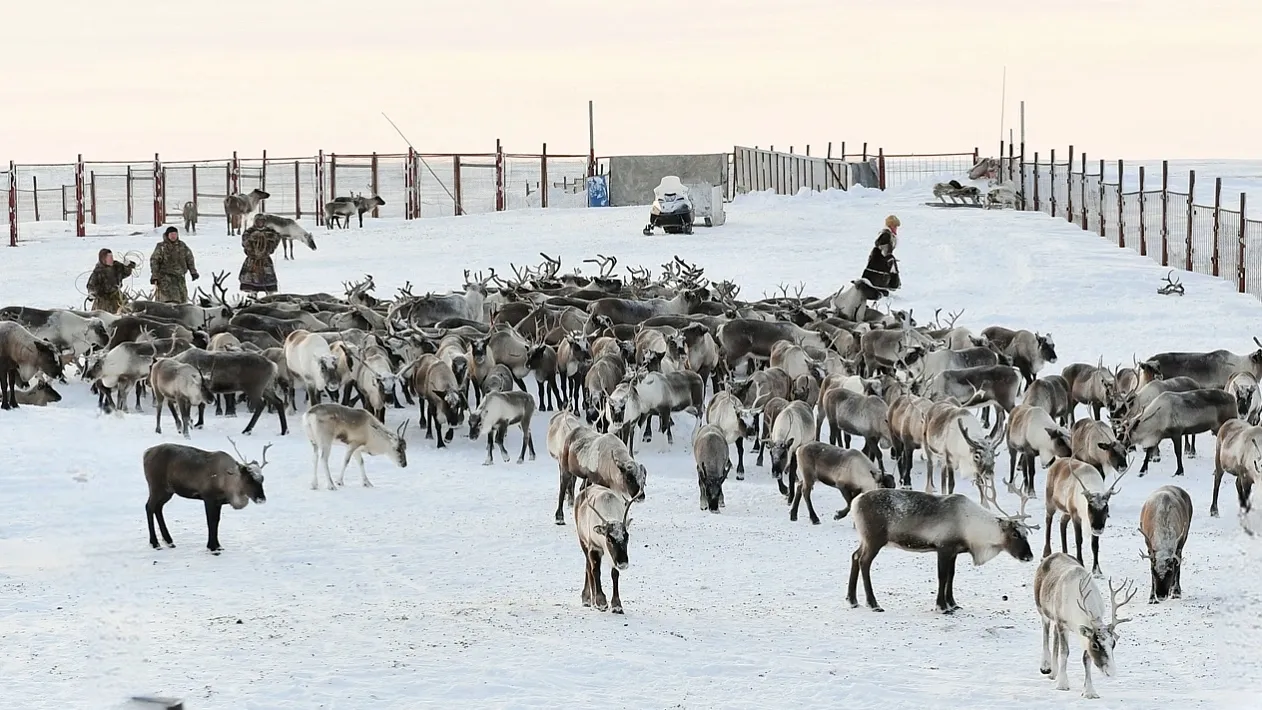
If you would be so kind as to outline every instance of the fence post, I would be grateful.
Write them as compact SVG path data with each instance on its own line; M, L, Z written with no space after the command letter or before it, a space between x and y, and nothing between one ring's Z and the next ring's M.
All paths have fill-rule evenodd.
M325 159L324 152L322 149L317 152L317 158L315 166L315 201L314 210L316 222L318 226L326 225L324 209L326 193L324 180L325 174Z
M75 167L76 224L76 236L81 237L86 236L85 193L85 184L84 165L82 154L78 154Z
M231 162L229 168L229 193L234 195L240 193L240 164L237 151L233 151Z
M16 247L18 240L18 203L17 199L18 193L16 164L11 160L9 164L8 197L9 244L12 247Z
M91 217L93 225L98 224L97 197L95 171L91 171L90 176L90 201Z
M1099 178L1098 182L1099 194L1098 198L1099 202L1099 235L1104 238L1107 234L1106 227L1105 198L1106 191L1105 188L1105 160L1100 158L1099 165Z
M267 165L267 153L266 149L262 149L262 163L260 171L260 183L259 188L265 192L267 191L266 185ZM266 209L265 206L266 200L260 201L260 211L265 213Z
M496 144L495 170L496 176L496 211L503 211L505 208L505 203L506 197L505 192L504 155L502 145L500 139L497 139Z
M1072 171L1074 163L1074 146L1070 145L1067 166L1067 179L1066 218L1068 222L1074 223L1073 208Z
M1187 205L1187 225L1186 244L1187 248L1186 263L1185 269L1189 271L1193 271L1193 249L1194 205L1195 171L1190 169L1189 174L1189 181Z
M1003 167L1005 147L1005 141L1001 139L999 143L998 163L999 167L996 177L997 182L1001 185L1004 181L1004 172Z
M133 217L134 217L133 208L133 168L129 164L126 169L126 191L127 215L126 220L129 225L134 224Z
M1034 160L1033 171L1033 206L1035 211L1040 211L1039 186L1039 153L1036 151L1033 156Z
M164 170L160 161L159 154L155 153L153 168L153 190L154 228L164 225L166 217L165 200Z
M1019 193L1021 210L1026 210L1026 182L1025 159L1025 145L1023 139L1020 145L1020 189Z
M1238 292L1242 293L1246 293L1246 227L1247 223L1246 214L1246 193L1242 192L1240 196L1240 224L1238 238Z
M1049 214L1054 216L1056 213L1056 195L1055 191L1056 183L1056 173L1055 150L1051 149L1049 157L1049 173L1050 177L1049 182L1050 186L1049 205Z
M34 216L36 222L40 221L39 196L39 190L36 176L32 174L32 186L33 198Z
M453 156L453 179L454 213L457 217L464 213L462 206L463 198L462 200L461 162L460 155Z
M1118 245L1120 249L1126 247L1125 240L1124 207L1124 169L1123 160L1118 159L1118 187L1117 191L1118 207Z
M973 153L973 166L976 166L980 159L979 156L979 148L975 146ZM865 144L865 154L866 152L866 142Z
M379 161L377 153L374 151L371 158L371 189L374 197L379 195ZM372 218L379 218L379 208L374 201L374 206L372 212Z
M879 189L883 191L887 188L887 184L886 163L883 148L878 148L878 163ZM865 144L865 153L866 151L866 142Z
M547 152L547 145L545 141L542 145L540 173L541 177L541 183L540 187L541 191L541 207L548 208L548 191Z
M1162 183L1161 192L1162 222L1161 226L1162 256L1161 260L1162 266L1168 266L1169 258L1168 239L1169 235L1168 218L1168 161L1163 160L1162 165Z
M198 194L198 166L194 163L191 168L192 196L192 201L199 214L200 210L199 208L200 204Z
M1217 277L1221 275L1219 266L1220 258L1220 246L1219 242L1221 197L1222 179L1220 177L1215 179L1214 205L1213 224L1213 237L1214 241L1212 263L1212 275Z
M1014 147L1012 143L1008 143L1008 181L1013 183L1014 179L1013 173L1014 167Z
M1082 210L1081 228L1085 231L1089 231L1089 208L1086 197L1087 157L1084 151L1081 155L1081 172L1082 174L1080 199Z
M295 220L301 219L302 214L301 207L300 167L300 161L294 160L294 181L295 203Z
M335 199L338 195L336 185L336 153L331 153L329 157L328 171L329 177L329 191Z
M1146 207L1145 186L1145 168L1141 165L1139 168L1138 181L1139 179L1139 195L1138 199L1139 207L1139 237L1140 241L1139 250L1141 256L1147 256L1146 235L1146 226L1145 211Z

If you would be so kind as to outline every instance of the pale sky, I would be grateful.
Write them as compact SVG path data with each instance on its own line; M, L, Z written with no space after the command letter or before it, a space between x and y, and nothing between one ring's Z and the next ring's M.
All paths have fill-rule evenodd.
M211 159L231 154L294 157L326 152L403 152L407 147L380 115L386 111L419 150L430 152L491 152L498 137L509 152L536 152L545 140L551 153L587 152L586 102L595 100L597 154L718 152L740 145L811 146L816 154L830 141L884 147L891 153L998 150L1001 73L1007 65L1007 123L1016 127L1018 100L1025 99L1028 150L1068 146L1107 158L1262 158L1257 79L1262 69L1262 3L1258 0L969 0L965 2L909 0L631 0L596 2L561 0L219 0L197 3L186 0L46 0L5 5L4 68L0 73L0 160L65 163L81 152L90 160Z

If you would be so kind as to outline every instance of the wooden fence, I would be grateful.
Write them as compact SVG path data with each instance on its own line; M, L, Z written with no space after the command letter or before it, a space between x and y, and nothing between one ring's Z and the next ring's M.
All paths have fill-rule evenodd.
M908 182L942 175L967 173L977 162L979 156L976 148L969 152L932 154L886 154L882 147L870 152L867 143L863 144L860 152L846 153L846 142L841 142L839 154L834 155L832 143L827 144L825 156L811 156L810 146L805 146L805 154L797 154L791 146L787 152L778 152L773 145L768 149L736 147L733 154L732 169L732 194L771 190L777 194L792 195L803 189L819 191L830 189L847 190L856 184L883 190Z
M373 216L408 219L498 211L531 207L585 207L584 179L594 168L590 155L550 154L545 143L539 153L508 153L497 140L494 153L454 153L346 154L318 152L315 156L292 158L275 157L245 158L235 153L226 159L165 162L156 153L151 161L86 161L81 154L74 163L29 165L10 163L0 185L8 193L10 246L17 246L21 222L73 221L76 236L86 236L88 224L130 225L180 223L184 203L196 204L201 228L207 217L223 215L222 200L228 195L260 189L270 194L261 206L266 212L324 223L323 205L334 197L353 194L380 195L386 204L373 210Z
M1085 154L1076 155L1071 145L1059 162L1054 150L1044 159L1036 152L1031 161L1012 156L1001 160L1000 176L1021 191L1023 209L1043 212L1064 219L1125 248L1132 248L1170 268L1216 276L1233 281L1238 291L1262 298L1262 221L1247 218L1247 194L1224 195L1222 178L1213 178L1213 204L1197 203L1197 171L1188 170L1185 191L1171 188L1172 180L1182 184L1182 174L1173 175L1167 160L1162 162L1159 174L1151 174L1144 165L1128 170L1124 161L1089 160Z

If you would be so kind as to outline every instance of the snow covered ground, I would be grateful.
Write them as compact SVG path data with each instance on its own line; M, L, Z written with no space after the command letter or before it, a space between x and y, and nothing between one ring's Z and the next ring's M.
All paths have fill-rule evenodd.
M173 694L195 709L492 707L761 708L795 707L1054 708L1257 707L1254 682L1262 669L1262 543L1241 533L1231 481L1224 483L1221 519L1208 517L1213 441L1205 435L1184 479L1172 480L1173 456L1122 483L1102 547L1102 568L1112 578L1133 578L1140 589L1117 649L1119 676L1095 679L1101 701L1081 700L1082 672L1076 645L1069 663L1072 692L1060 693L1039 673L1040 627L1030 588L1035 566L1003 555L979 568L961 560L956 587L962 610L949 617L934 612L934 558L887 549L874 564L873 580L886 614L851 608L843 599L856 532L826 513L842 501L832 489L816 489L823 524L791 523L768 470L752 467L746 481L729 480L722 515L700 512L685 415L673 451L644 444L648 499L632 511L631 567L623 577L624 617L580 607L583 564L572 524L555 526L556 467L545 451L546 414L534 421L537 461L482 467L483 446L462 436L442 453L412 426L408 469L370 459L371 490L351 470L344 491L310 491L312 454L299 429L281 438L274 416L261 419L253 437L235 437L248 456L270 441L266 504L223 514L221 557L207 554L202 506L177 498L166 509L177 548L154 552L146 543L142 450L178 435L154 435L152 413L99 416L84 384L74 382L59 405L0 413L8 449L0 484L0 707L114 708L132 694ZM1184 273L1185 298L1157 296L1162 270L1153 262L1043 214L928 208L924 184L885 194L869 191L788 197L748 196L729 206L728 225L688 237L640 237L647 209L525 211L411 222L371 221L363 231L315 232L320 249L277 264L285 290L340 292L340 283L370 272L384 296L409 280L418 293L458 286L463 271L539 262L538 251L561 255L566 271L596 253L618 255L620 265L659 265L677 254L743 286L743 298L804 280L808 294L830 292L859 275L882 217L893 212L902 218L899 253L905 286L894 302L927 320L936 308L965 311L959 322L976 329L995 323L1053 333L1062 366L1077 361L1120 363L1165 349L1253 351L1262 304L1218 279ZM22 247L5 251L0 304L74 306L99 247L150 252L158 233L119 227L79 240L26 224ZM1197 512L1185 554L1184 598L1150 607L1137 512L1150 490L1173 481L1191 492ZM240 267L240 245L209 220L190 238L206 286L213 271ZM225 449L245 420L210 419L191 444ZM416 413L389 411L392 423ZM1042 529L1030 541L1039 555ZM1029 506L1041 524L1042 503Z

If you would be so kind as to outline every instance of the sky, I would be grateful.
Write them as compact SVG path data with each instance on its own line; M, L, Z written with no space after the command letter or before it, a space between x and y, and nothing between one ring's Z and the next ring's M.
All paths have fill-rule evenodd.
M1262 69L1262 3L1257 0L1027 0L944 2L916 0L642 0L598 3L555 0L380 0L367 3L319 0L162 0L48 0L5 7L7 69L0 71L0 160L68 162L81 152L87 160L216 159L238 151L242 156L303 157L316 153L405 152L407 145L381 115L387 113L422 152L492 152L498 138L509 152L587 153L587 101L594 101L597 155L720 152L737 145L824 150L827 143L882 147L889 153L997 151L1003 125L1017 130L1018 101L1025 100L1027 152L1074 145L1094 156L1126 158L1262 158L1256 79ZM1000 99L1006 66L1006 102Z

